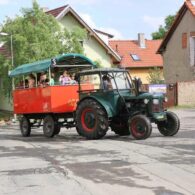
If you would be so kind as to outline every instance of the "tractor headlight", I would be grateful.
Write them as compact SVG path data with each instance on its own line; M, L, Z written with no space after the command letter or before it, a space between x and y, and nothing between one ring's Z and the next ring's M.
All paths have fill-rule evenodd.
M166 96L164 99L164 102L168 102L168 98Z
M158 105L159 103L159 99L153 99L153 103L154 105Z
M144 99L144 104L148 104L149 102L149 100L148 99Z
M130 108L131 107L131 103L129 102L127 103L126 104L127 108Z

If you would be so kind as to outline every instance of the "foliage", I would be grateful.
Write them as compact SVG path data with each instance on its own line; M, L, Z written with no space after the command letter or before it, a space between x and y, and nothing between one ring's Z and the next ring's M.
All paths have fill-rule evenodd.
M10 35L10 36L1 36L1 41L4 41L9 52L11 50L11 34L13 38L13 41L14 67L17 67L19 65L53 57L60 54L67 53L83 53L83 48L80 41L83 41L87 33L84 30L76 28L71 32L62 28L54 17L48 14L45 14L39 6L37 2L33 0L33 5L31 9L24 8L21 10L22 14L14 19L7 18L5 22L1 27L1 31L6 33ZM6 60L0 64L1 68L1 72L6 75L8 70L12 69L11 64L11 60L9 57L8 62Z
M163 39L165 36L168 30L169 30L173 23L175 18L175 15L168 15L165 19L165 24L163 27L161 24L157 32L152 33L152 36L153 40L159 39Z
M13 116L12 113L4 111L0 111L0 121L3 120L7 121L10 120L11 117Z
M93 62L95 63L97 68L102 68L102 65L101 60L98 59Z
M153 67L155 68L149 70L149 76L147 77L147 81L148 80L150 84L163 84L164 82L164 81L161 69L157 67Z
M6 59L4 56L0 55L0 79L1 77L0 83L0 87L1 91L0 95L4 95L3 94L9 97L10 97L11 93L10 93L12 86L11 81L12 80L8 78L9 65L10 63L9 59Z

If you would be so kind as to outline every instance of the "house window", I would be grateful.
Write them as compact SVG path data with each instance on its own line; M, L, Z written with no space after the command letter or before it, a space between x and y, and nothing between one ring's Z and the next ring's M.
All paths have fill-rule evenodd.
M183 49L187 48L187 33L183 33L182 36L182 47Z
M195 66L195 36L191 36L190 39L190 64L191 66Z
M140 61L141 60L139 56L136 54L130 54L133 60L136 61Z

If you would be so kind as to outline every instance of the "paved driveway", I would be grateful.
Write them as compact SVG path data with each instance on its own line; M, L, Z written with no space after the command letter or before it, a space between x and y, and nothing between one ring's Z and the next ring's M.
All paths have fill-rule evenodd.
M59 135L52 139L48 139L43 136L41 129L33 130L31 138L22 138L18 126L12 125L0 127L0 194L13 194L17 195L30 194L36 195L51 194L80 195L84 194L101 195L127 194L136 195L150 195L154 194L159 195L168 195L195 194L195 109L187 110L176 110L181 120L181 131L174 137L162 137L154 126L152 136L146 140L136 141L129 137L121 137L114 135L110 130L103 140L88 141L77 135L74 129L66 131L64 128Z

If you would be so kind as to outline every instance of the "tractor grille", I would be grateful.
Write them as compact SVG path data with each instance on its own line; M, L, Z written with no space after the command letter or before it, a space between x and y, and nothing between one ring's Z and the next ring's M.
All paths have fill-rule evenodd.
M157 112L155 113L159 112L163 112L164 110L164 108L163 103L160 99L158 104L156 104L152 103L152 112Z

